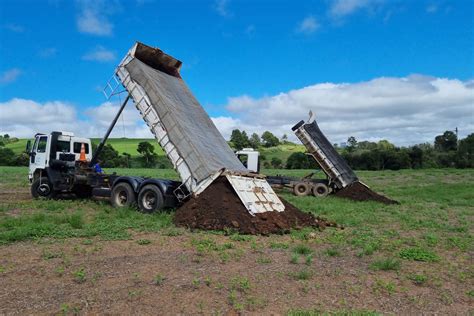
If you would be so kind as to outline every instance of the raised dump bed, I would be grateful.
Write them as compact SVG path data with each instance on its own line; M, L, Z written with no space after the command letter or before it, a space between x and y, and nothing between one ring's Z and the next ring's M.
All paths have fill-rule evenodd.
M398 202L390 199L373 191L365 184L360 181L354 172L343 158L339 154L331 144L322 132L313 117L310 111L310 117L307 122L301 121L292 128L295 134L300 140L328 177L329 184L337 196L358 201L375 201L387 204L397 204Z
M249 173L235 155L210 118L181 78L179 71L182 63L178 60L158 49L137 42L129 51L117 68L116 75L118 79L117 83L123 85L128 92L149 128L181 177L183 187L178 188L176 194L181 200L192 194L195 198L202 192L216 179L220 176L225 176L248 211L252 215L269 211L284 211L285 207L263 176ZM117 89L109 84L111 94Z
M336 190L341 189L359 180L358 178L347 163L337 152L322 132L314 119L310 118L308 122L301 121L292 128L296 135L329 178L330 183Z

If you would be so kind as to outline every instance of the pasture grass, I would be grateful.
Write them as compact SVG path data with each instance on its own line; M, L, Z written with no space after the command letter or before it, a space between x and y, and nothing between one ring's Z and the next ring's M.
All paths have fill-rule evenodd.
M385 205L374 202L355 202L331 196L324 199L316 199L310 196L298 198L287 191L279 192L281 196L302 210L326 218L344 226L344 230L330 229L320 232L312 228L292 231L289 236L291 241L272 239L265 246L273 251L289 249L296 254L290 261L300 262L299 257L312 255L311 243L315 242L324 245L323 250L317 255L338 256L350 253L360 257L392 258L394 254L397 258L379 262L374 259L369 259L374 270L396 270L399 260L434 264L444 261L446 252L456 255L471 253L474 249L473 227L474 219L474 169L428 169L426 170L368 171L357 172L359 177L374 190L399 201L401 205ZM133 232L159 232L167 236L175 236L185 233L182 229L176 228L172 223L173 211L154 214L143 214L131 209L114 209L108 203L89 200L32 200L25 198L20 200L8 199L0 200L0 245L30 239L82 237L89 239L95 236L105 239L129 239ZM262 252L265 247L252 236L229 234L228 244L216 244L210 237L216 232L204 232L196 237L193 245L199 253L213 252L224 253L226 249L250 246L255 252ZM28 192L27 167L0 167L0 192ZM115 169L106 171L120 174L178 179L176 172L170 169ZM312 170L261 170L265 174L283 174L291 176L303 176Z

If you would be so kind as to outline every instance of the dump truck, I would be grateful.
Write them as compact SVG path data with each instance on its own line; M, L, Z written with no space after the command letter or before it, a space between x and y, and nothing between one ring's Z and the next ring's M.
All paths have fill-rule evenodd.
M48 157L52 157L34 171L29 170L33 196L38 195L48 196L57 192L78 194L76 188L80 187L94 194L109 194L113 205L115 200L132 201L145 195L140 192L145 186L159 192L164 196L172 191L174 202L181 203L192 196L196 197L206 189L216 179L221 176L226 178L249 213L253 215L270 211L283 212L285 207L263 175L249 172L237 158L210 118L181 78L180 71L182 62L156 48L136 42L121 61L111 79L107 82L104 92L107 99L124 92L127 96L115 118L90 161L78 161L73 147L69 147L69 151L59 152L54 148L54 132L46 137L47 148L53 148ZM148 179L140 177L124 177L100 174L94 168L99 154L125 105L129 99L133 101L137 109L157 141L162 148L180 177L181 182L175 183L165 179ZM34 165L39 158L38 147L41 136L29 152ZM157 192L147 194L151 207L150 211L156 210L156 200ZM116 188L120 183L124 183L121 190ZM90 146L91 142L83 141ZM120 192L114 195L115 190Z
M365 186L358 178L354 172L347 163L334 148L322 132L317 124L315 120L315 116L310 111L310 116L307 122L300 121L291 129L306 148L308 153L316 162L321 168L325 175L325 178L313 178L316 173L311 173L306 176L301 178L291 177L280 175L266 177L267 181L275 188L288 188L292 190L295 195L300 196L313 195L317 197L323 197L336 192L355 183L360 183ZM245 148L236 152L240 160L244 161L248 169L257 172L259 171L259 152L251 148Z
M315 120L314 114L310 111L309 119L306 122L302 120L292 127L292 130L306 148L309 155L314 159L326 176L326 179L313 179L314 172L303 178L299 179L280 176L274 177L269 177L269 182L273 185L280 185L292 188L295 195L303 196L311 193L315 196L322 197L331 193L335 193L358 182L368 188L368 186L361 182L347 163L335 149L322 132Z

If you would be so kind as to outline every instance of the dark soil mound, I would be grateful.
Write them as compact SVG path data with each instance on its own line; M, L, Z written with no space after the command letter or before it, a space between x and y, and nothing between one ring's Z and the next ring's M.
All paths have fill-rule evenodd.
M380 202L386 204L399 204L399 202L388 198L373 191L364 185L359 182L354 182L354 183L339 191L335 193L335 196L351 199L357 201L375 201Z
M179 208L176 212L174 219L174 223L179 226L183 226L192 229L196 228L210 230L220 230L228 228L247 234L261 234L266 235L272 233L283 233L287 232L292 228L300 228L308 226L317 227L322 229L328 226L337 226L336 224L303 212L282 199L282 201L285 205L285 211L281 212L268 212L257 214L253 217L246 209L230 184L225 177L221 177L216 180L196 198L192 198Z

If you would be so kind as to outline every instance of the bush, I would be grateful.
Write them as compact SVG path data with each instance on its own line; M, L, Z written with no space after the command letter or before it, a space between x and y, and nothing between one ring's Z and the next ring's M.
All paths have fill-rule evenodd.
M315 160L313 158L306 154L301 152L295 152L297 153L292 153L288 158L286 164L286 169L313 169L317 167Z
M0 165L5 166L10 166L15 165L16 158L14 152L9 148L0 147Z
M276 157L273 157L271 161L271 165L273 168L278 169L282 167L282 160Z

